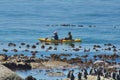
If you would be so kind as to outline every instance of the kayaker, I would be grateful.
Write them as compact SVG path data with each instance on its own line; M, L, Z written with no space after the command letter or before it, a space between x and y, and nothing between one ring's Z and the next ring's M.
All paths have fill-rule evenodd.
M68 32L68 37L65 37L65 40L72 40L72 36L71 32Z
M57 32L55 30L54 34L53 38L55 39L53 40L59 40L59 38Z

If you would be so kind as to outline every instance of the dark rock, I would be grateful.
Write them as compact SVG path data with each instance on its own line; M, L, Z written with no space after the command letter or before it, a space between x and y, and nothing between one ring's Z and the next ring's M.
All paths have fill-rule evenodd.
M26 80L37 80L37 79L31 76L29 76L24 79Z
M41 48L44 49L45 47L46 46L42 45Z
M16 49L14 49L10 51L18 52L18 50Z
M12 62L10 63L4 63L3 65L12 70L27 70L31 69L31 65L27 63L23 64L17 64Z
M39 42L37 42L36 45L39 45Z
M27 44L26 47L29 48L30 46L31 45Z
M9 43L8 46L16 46L16 44L14 43Z
M21 45L25 45L25 43L21 43Z
M4 52L8 52L8 50L7 49L3 49Z
M75 46L75 45L71 43L70 45L73 49Z
M34 45L32 45L32 48L36 48L36 46Z

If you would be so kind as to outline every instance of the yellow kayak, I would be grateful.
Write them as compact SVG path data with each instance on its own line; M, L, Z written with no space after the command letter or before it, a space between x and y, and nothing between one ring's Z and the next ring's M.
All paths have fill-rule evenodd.
M69 40L61 39L63 40L56 40L43 38L38 38L39 41L44 42L51 42L55 43L62 42L81 42L83 40L79 39Z

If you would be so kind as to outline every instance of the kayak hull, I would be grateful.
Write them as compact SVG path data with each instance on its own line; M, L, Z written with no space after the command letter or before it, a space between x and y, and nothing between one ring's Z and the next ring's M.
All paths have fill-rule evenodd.
M81 42L81 39L68 40L55 40L43 38L39 38L38 40L42 42L49 42L58 43L62 42L60 43L65 42Z

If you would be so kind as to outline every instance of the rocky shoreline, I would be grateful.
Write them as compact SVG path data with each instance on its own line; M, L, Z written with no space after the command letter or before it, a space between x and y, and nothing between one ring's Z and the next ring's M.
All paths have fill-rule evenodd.
M40 69L55 69L53 68L61 69L61 71L61 72L49 72L46 74L49 76L62 76L65 74L63 73L62 72L62 70L71 69L69 68L74 69L79 68L77 69L91 68L89 67L96 68L101 67L107 70L109 74L117 70L118 67L120 70L120 63L115 61L116 59L120 59L120 55L118 54L120 50L120 49L115 46L114 45L109 43L110 44L104 44L104 45L103 49L101 45L93 45L93 47L92 48L85 48L81 46L77 47L73 44L71 44L69 45L73 51L77 52L80 51L86 53L82 55L77 54L63 53L57 54L55 53L47 55L48 56L41 54L41 56L39 58L35 56L40 52L36 51L36 47L41 47L41 49L45 49L46 45L48 48L47 47L45 51L47 51L47 52L53 49L57 51L57 50L56 46L55 48L48 43L43 44L45 45L38 43L36 43L36 45L29 46L31 45L25 43L21 43L21 47L20 45L19 48L25 47L26 46L25 52L30 52L31 54L31 56L27 56L24 54L16 54L8 56L7 54L0 54L0 63L6 67L14 71L17 70L23 70ZM100 50L104 52L107 51L109 52L110 51L113 53L111 54L95 54L91 56L88 54L87 53L91 52L91 49L94 51L99 53L100 51ZM10 51L13 51L14 53L19 52L15 47L18 46L14 43L9 43L8 46L8 48L13 47L15 48ZM11 50L6 49L1 49L4 50L2 51L6 53ZM29 48L31 47L33 51L30 51ZM70 57L73 56L75 57ZM29 78L31 77L30 75ZM1 45L3 45L2 43ZM65 51L67 51L66 49Z
M86 66L87 67L95 66L93 67L103 66L107 68L107 67L116 65L120 65L120 63L107 61L105 60L112 60L110 59L120 58L120 56L116 54L110 55L95 55L93 56L94 60L94 61L90 59L88 59L86 58L90 56L86 55L79 56L77 55L76 57L68 59L66 58L60 58L63 57L68 57L72 55L70 54L65 54L61 53L63 54L52 54L45 59L43 58L35 58L37 57L32 58L27 56L22 55L24 54L9 56L8 58L8 56L4 54L0 54L0 58L1 64L11 69L12 70L18 70L22 69L21 70L41 68L57 68L72 67L78 66L82 68L82 67ZM97 59L96 61L96 57L102 58L98 60Z
M65 59L61 59L61 56L70 56L70 54L51 54L51 56L49 56L49 59L42 59L38 58L40 59L33 57L35 58L31 58L27 56L25 56L22 54L9 57L8 58L7 55L5 55L1 54L0 57L2 57L1 60L2 67L3 65L14 71L17 70L23 70L38 69L55 69L53 68L57 69L61 69L61 72L52 72L48 71L47 74L49 76L53 76L51 77L58 76L65 76L65 75L62 71L62 70L73 69L86 69L92 67L94 70L94 68L96 69L100 67L106 70L108 74L109 73L116 72L118 67L119 68L120 68L120 64L115 62L110 62L100 59L102 60L97 60L93 62L92 60L81 61L83 60L79 58L78 57L69 59L70 60ZM95 79L97 75L89 75L88 74L89 78L94 77ZM111 55L111 56L120 57L120 56L113 54L115 55ZM83 56L82 57L86 58L84 57L88 57L85 55ZM7 58L7 60L5 60L5 58L6 56ZM104 80L108 80L110 79L105 79L104 77ZM104 57L105 57L105 55L101 55ZM22 58L24 60L19 60ZM18 80L20 79L16 79L14 80ZM70 79L66 79L64 80L68 80ZM103 76L100 77L103 78ZM77 78L75 79L77 80Z

